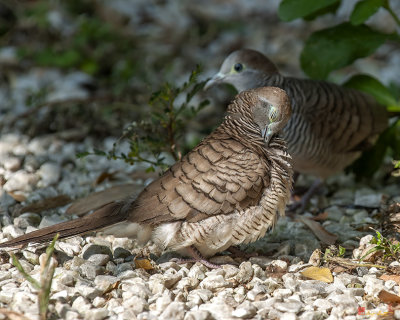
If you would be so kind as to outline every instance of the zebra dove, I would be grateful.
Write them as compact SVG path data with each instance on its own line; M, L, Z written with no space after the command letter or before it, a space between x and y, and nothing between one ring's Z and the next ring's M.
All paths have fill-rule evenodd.
M341 171L360 156L361 152L373 144L378 136L388 125L388 115L385 107L379 104L369 95L353 89L343 87L329 82L295 78L282 76L275 65L264 55L254 50L244 49L231 53L224 61L218 73L206 83L205 90L216 83L227 83L233 85L239 92L250 89L265 86L274 86L284 89L290 98L292 107L292 116L282 132L282 137L286 140L289 152L293 159L293 168L296 172L314 175L321 180ZM313 186L317 186L320 180Z
M224 61L218 73L206 83L206 89L217 83L228 83L236 87L239 92L245 90L265 86L275 86L284 89L290 98L292 107L292 116L282 132L283 138L287 141L289 152L293 159L293 167L295 171L318 176L324 178L341 171L358 157L365 148L372 145L377 137L388 125L388 116L385 107L379 104L371 96L359 91L323 81L285 77L280 74L277 68L267 57L256 51L247 49L232 52Z
M223 123L196 147L140 193L138 197L108 204L88 216L41 229L24 235L0 244L0 247L22 246L28 243L49 242L58 232L62 238L102 229L105 234L112 234L116 236L137 238L143 244L151 239L163 250L168 249L177 251L184 255L189 255L207 265L203 257L209 257L234 245L252 242L263 236L269 228L273 226L279 214L283 215L290 196L292 181L291 158L287 152L286 143L276 135L286 124L290 117L291 111L289 99L283 90L272 86L241 92L229 106Z

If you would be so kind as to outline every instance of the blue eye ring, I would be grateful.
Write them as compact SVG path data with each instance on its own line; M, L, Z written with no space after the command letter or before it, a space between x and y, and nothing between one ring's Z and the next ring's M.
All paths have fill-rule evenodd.
M243 69L243 65L240 63L236 63L234 66L234 70L237 72L241 72Z

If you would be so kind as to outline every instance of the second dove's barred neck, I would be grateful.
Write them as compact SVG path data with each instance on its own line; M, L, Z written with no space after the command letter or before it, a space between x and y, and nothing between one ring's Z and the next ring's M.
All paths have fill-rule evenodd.
M374 143L377 137L388 125L388 119L386 108L378 103L370 96L356 90L342 87L328 82L286 77L278 73L277 69L271 61L260 53L252 50L245 49L234 52L226 58L219 72L206 86L221 82L233 84L239 92L253 88L265 86L274 86L284 89L290 98L293 112L291 118L281 134L287 142L289 151L293 158L293 166L296 171L314 175L325 178L342 170L360 156L362 150L366 149Z
M160 177L147 186L136 198L108 204L86 217L66 222L29 233L0 245L2 247L22 245L32 242L49 242L58 232L61 238L80 234L102 228L104 233L120 237L136 238L144 243L152 239L162 250L170 249L179 251L183 254L196 251L208 257L233 245L255 241L264 235L267 230L273 226L279 214L283 215L290 196L292 181L291 158L288 153L285 141L276 136L289 120L291 112L289 99L284 91L278 88L266 87L240 93L228 108L228 114L221 125L211 134Z

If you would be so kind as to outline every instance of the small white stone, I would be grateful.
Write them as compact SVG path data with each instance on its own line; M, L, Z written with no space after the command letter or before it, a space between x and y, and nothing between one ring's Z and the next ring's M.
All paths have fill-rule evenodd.
M93 300L92 304L95 308L99 308L104 306L106 304L106 300L102 297L97 297Z
M384 197L382 193L379 193L373 190L365 188L361 188L361 189L356 190L355 195L354 205L359 206L371 208L379 208Z
M282 288L283 289L278 289L273 292L273 296L276 298L281 298L279 299L286 298L292 295L292 291L290 289Z
M6 170L15 171L19 170L21 167L21 159L20 159L16 157L9 157L3 161L3 165Z
M92 309L88 310L85 314L85 319L92 320L100 320L104 319L109 315L109 311L107 309L103 308L95 308L97 309Z
M23 170L19 170L11 175L7 180L7 181L3 186L4 190L8 192L17 191L23 191L27 192L32 191L33 187L36 185L39 180L39 176L37 174L29 173Z
M96 288L81 284L76 286L77 291L84 297L91 300L98 296L102 295L102 291Z
M284 313L280 316L280 320L296 320L297 318L296 314L291 312L286 312Z
M12 301L13 297L15 293L15 292L7 290L1 291L0 292L0 302L7 304L10 304Z
M319 309L324 311L326 310L330 310L333 306L333 304L329 301L326 299L317 299L313 302L313 306Z
M277 302L274 307L278 310L284 312L297 313L301 310L302 306L302 303L299 302L294 300L287 300L289 301L281 302Z
M203 310L192 310L194 311L190 311L185 314L184 320L210 320L211 318L211 314L209 311Z
M235 317L244 319L248 319L253 317L256 314L257 310L249 301L245 301L240 305L232 312L232 316Z
M213 276L208 276L200 283L200 287L204 289L208 289L212 291L215 291L220 288L229 288L233 286L234 285L230 282L226 281L222 275L211 275Z
M58 215L54 215L48 216L47 215L43 217L38 227L40 229L57 224L63 222L68 220L65 217L63 218Z
M24 233L21 229L13 225L9 225L4 227L3 226L2 232L4 236L8 236L12 238L15 238L23 235Z
M133 296L128 299L124 300L123 299L122 305L124 308L128 308L132 310L136 315L143 312L143 311L148 310L148 302L144 299L137 296Z
M167 320L172 319L182 320L184 319L185 311L185 304L182 302L178 302L174 301L166 307L164 311L161 313L160 318L161 319Z
M47 162L42 165L38 171L39 176L41 177L41 181L38 184L39 187L46 187L51 185L54 184L59 181L61 173L61 169L59 165L55 163Z

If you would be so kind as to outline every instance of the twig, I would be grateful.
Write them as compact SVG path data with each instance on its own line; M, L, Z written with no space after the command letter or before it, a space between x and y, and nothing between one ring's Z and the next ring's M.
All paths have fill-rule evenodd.
M382 269L386 269L388 267L386 266L378 265L374 264L364 263L359 263L355 262L347 261L347 259L338 257L334 257L330 258L326 258L326 261L329 262L333 262L344 265L359 267L374 267Z

